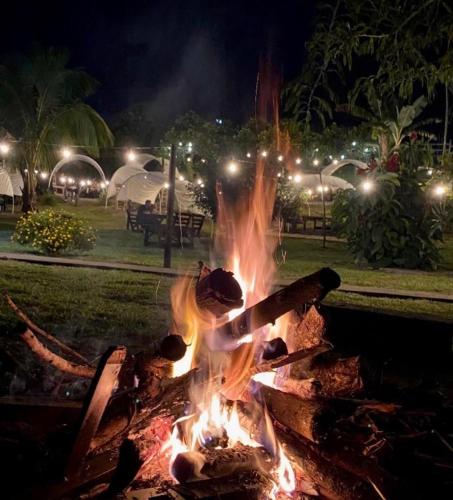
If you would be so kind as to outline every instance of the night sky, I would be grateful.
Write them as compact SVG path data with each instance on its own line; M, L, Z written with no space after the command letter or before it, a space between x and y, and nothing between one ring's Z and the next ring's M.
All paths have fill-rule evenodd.
M142 103L151 119L168 122L186 111L193 110L207 117L223 117L238 122L248 118L252 113L257 69L260 55L272 54L274 63L281 71L286 80L293 78L301 70L304 44L310 34L315 2L298 0L281 0L273 2L249 0L237 1L168 0L164 1L131 0L118 2L80 0L57 3L41 1L5 2L2 6L2 27L0 31L1 52L27 51L33 44L67 47L70 51L72 66L82 67L99 80L101 86L91 103L108 119L132 105Z

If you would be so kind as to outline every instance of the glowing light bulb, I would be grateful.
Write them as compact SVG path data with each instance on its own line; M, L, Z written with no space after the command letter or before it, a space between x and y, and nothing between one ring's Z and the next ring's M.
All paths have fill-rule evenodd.
M302 180L302 175L300 174L296 174L294 177L294 182L296 183L300 183Z
M134 151L130 150L129 152L128 150L127 156L127 160L132 162L136 160L136 153L135 155Z
M252 156L250 152L247 152L246 155L247 158L251 158L251 156Z
M318 192L322 193L323 191L323 187L322 185L318 185L316 189L317 189Z
M61 176L60 178L60 182L63 184L65 184L67 180L65 176Z
M100 185L101 189L105 189L106 185L105 182L101 182Z
M87 180L86 182L88 186L91 186L92 185L92 181L91 180Z
M338 164L338 160L336 159L334 159L333 162L334 165L337 165Z
M445 195L446 191L446 187L440 184L434 188L434 193L437 197L441 197Z
M295 164L301 164L302 161L301 158L296 158L295 162L297 163Z
M170 184L167 182L164 183L164 188L167 189L170 187Z
M343 154L340 156L341 160L344 160L345 159L345 155Z
M180 181L184 181L185 179L183 175L180 175L179 178Z
M232 161L228 164L227 169L230 174L235 174L237 173L239 168L237 162L233 161Z
M106 180L105 183L107 186L111 183L110 182L109 180Z
M312 197L313 191L312 189L308 189L307 192L307 193L310 197L311 195Z
M366 180L368 181L364 181L361 185L362 189L365 193L371 192L372 191L374 187L374 183L372 181Z
M85 180L81 180L80 182L80 186L85 187L86 185L86 181Z
M288 180L292 180L293 178L292 174L291 176L290 174L288 177Z
M267 157L268 154L267 151L262 151L261 154L262 157Z
M320 165L319 164L319 160L318 159L314 159L313 161L313 165L316 166Z
M278 161L281 162L282 162L284 158L283 155L279 155L278 157Z
M4 143L0 143L0 152L4 155L8 154L10 150L10 148L9 144L2 142Z
M197 184L200 185L203 183L202 179L197 179Z
M430 177L433 173L433 170L432 169L428 169L427 173Z
M200 187L203 188L205 187L205 184L203 183L201 183Z
M280 178L282 174L280 173L282 172L278 172L277 174L277 178L278 176Z
M189 156L187 159L188 162L191 162L192 160L191 156L190 158Z
M69 158L72 154L72 153L70 149L65 147L65 148L62 149L61 153L64 159L65 158Z
M48 173L43 171L43 172L40 173L40 177L43 179L47 179L48 177Z
M352 145L354 148L357 144L357 142L355 141L354 142L353 140Z
M183 143L181 142L180 141L178 145L181 147L183 146Z

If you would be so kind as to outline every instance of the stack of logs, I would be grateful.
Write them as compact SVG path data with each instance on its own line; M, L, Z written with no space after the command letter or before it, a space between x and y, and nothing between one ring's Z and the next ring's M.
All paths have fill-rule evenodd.
M360 401L366 379L365 367L360 357L343 357L335 352L325 337L326 321L316 306L329 291L339 286L340 278L334 271L324 268L281 289L221 327L222 334L236 340L251 333L293 310L286 343L280 339L267 345L249 375L260 384L260 373L285 367L285 377L278 377L277 386L261 385L261 394L274 421L277 438L284 448L297 473L297 492L339 499L372 498L394 498L395 484L393 479L380 468L376 461L363 455L358 446L353 450L335 443L335 421L371 405L374 411L390 412L389 405ZM175 420L182 416L188 401L188 391L196 369L178 378L170 378L172 363L183 356L185 347L176 331L162 342L160 353L145 353L135 356L125 363L122 380L132 377L139 380L138 387L127 396L135 402L133 412L121 397L112 400L90 446L90 456L97 456L108 451L119 450L118 468L106 492L113 496L131 483L134 487L153 486L159 491L175 488L168 473L168 462L160 458L162 443L168 436ZM256 457L257 450L240 446L232 450L207 450L199 463L198 457L182 456L175 462L173 474L178 477L187 496L191 487L203 489L198 479L203 478L211 491L219 477L229 477L216 484L229 484L232 475L249 474L244 482L251 499L250 483L263 490L263 465L267 457ZM240 289L231 273L221 270L209 271L204 267L194 288L199 306L220 317L230 310L242 304ZM54 338L35 325L8 297L10 305L25 324L20 334L21 338L41 359L70 374L88 378L94 377L94 369L74 351L65 349L61 356L47 349L38 339L39 334L54 343ZM256 416L252 418L249 403L239 394L235 397L243 424L252 431L257 425Z

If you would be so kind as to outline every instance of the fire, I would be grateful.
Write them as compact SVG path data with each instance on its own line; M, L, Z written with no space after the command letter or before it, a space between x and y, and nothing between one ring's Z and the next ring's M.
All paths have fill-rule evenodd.
M173 365L173 377L181 376L193 368L197 369L191 389L189 414L175 422L171 435L162 450L170 453L170 472L178 454L187 452L196 453L206 447L233 447L238 443L252 447L265 447L272 455L275 463L272 475L275 486L270 496L274 497L280 492L288 495L295 490L295 475L290 462L276 438L272 424L265 407L255 401L260 410L259 420L264 423L264 431L258 436L251 436L251 430L242 426L237 404L231 402L241 399L253 400L257 385L252 382L275 386L278 380L275 372L259 373L250 378L252 368L260 356L263 341L279 337L285 338L288 317L282 317L273 325L267 325L244 336L234 345L231 353L216 335L217 329L224 323L233 319L271 293L274 282L276 267L273 256L279 238L270 233L276 189L276 180L267 169L265 156L259 156L257 160L254 189L235 204L228 204L219 184L217 191L218 211L214 259L219 258L223 260L225 269L232 271L241 288L244 301L243 307L230 311L225 318L216 318L210 313L200 309L197 304L193 279L187 277L179 281L172 289L171 298L175 331L183 336L188 347L185 356Z

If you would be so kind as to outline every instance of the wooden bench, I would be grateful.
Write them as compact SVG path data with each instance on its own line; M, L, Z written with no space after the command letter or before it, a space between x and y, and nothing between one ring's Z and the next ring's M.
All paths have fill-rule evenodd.
M191 248L194 244L194 238L199 238L204 221L204 217L203 215L187 213L176 213L174 216L173 221L172 242L181 245L185 240ZM167 224L161 224L160 229L159 241L161 245L165 245L166 238Z
M302 217L291 219L286 220L286 228L289 233L298 234L307 234L311 232L315 233L323 230L323 216L300 216ZM331 231L332 217L325 217L325 226L327 232ZM310 225L312 227L310 230Z
M127 230L130 230L134 232L142 232L142 228L140 224L137 221L137 212L132 211L128 209L127 212Z

